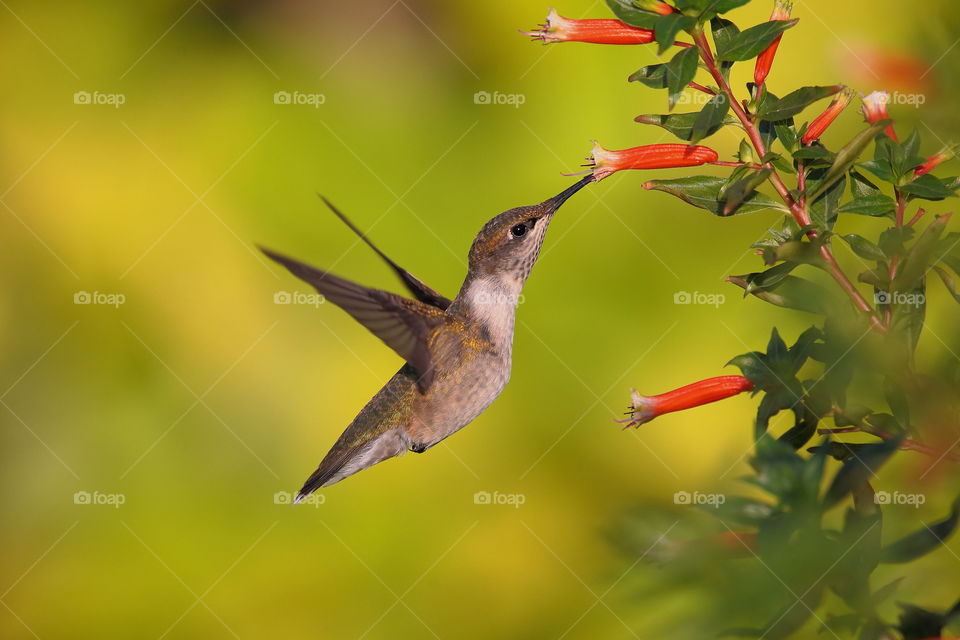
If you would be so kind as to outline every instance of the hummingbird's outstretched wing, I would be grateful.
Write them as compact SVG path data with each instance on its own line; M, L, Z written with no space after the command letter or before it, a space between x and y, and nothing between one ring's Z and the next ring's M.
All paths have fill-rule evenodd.
M446 321L449 317L443 310L381 290L363 286L261 247L264 254L285 267L294 275L311 285L326 298L346 311L407 361L415 370L419 377L417 382L420 393L425 393L432 383L434 374L433 365L427 342L432 329Z
M417 300L444 310L450 305L451 301L433 289L401 267L380 250L372 241L323 195L318 194L324 202L341 221L345 224L396 272L406 287Z

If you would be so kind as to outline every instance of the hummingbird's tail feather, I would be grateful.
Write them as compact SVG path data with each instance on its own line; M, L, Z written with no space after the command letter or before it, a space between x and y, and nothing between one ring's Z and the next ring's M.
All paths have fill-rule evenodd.
M392 457L403 455L409 446L398 429L392 429L371 440L352 446L343 446L339 440L328 453L314 472L306 481L293 502L298 503L318 489L334 484L351 475Z

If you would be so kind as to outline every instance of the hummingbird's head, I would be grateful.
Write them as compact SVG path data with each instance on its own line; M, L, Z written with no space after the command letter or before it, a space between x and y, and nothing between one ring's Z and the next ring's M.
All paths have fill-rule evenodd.
M484 278L497 277L522 286L529 275L540 251L546 231L556 211L569 197L592 181L592 176L588 175L577 183L555 196L537 205L523 206L508 210L491 219L481 230L474 241L469 254L470 271L474 276Z

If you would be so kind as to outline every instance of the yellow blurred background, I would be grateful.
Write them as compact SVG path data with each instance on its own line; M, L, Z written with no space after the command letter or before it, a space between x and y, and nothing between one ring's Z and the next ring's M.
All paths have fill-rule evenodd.
M0 315L3 508L0 637L328 638L653 637L696 610L697 593L655 603L636 601L636 585L656 586L658 570L618 552L608 538L621 514L639 503L672 506L675 491L741 491L755 405L748 396L665 418L628 433L613 422L628 407L630 386L652 394L723 372L730 356L763 346L773 324L789 341L814 320L741 298L722 278L761 267L747 247L779 219L773 212L722 220L640 187L647 175L617 175L576 195L557 216L519 308L512 381L498 401L469 427L426 454L387 462L322 492L312 505L285 504L353 416L399 365L397 356L332 305L277 304L278 294L310 291L257 253L258 242L371 286L402 290L385 266L325 209L315 193L329 197L399 263L450 297L461 284L469 242L487 219L507 208L541 201L566 187L594 138L610 149L671 140L666 132L632 122L637 114L665 112L665 95L625 81L629 73L656 60L654 48L535 44L516 32L542 21L548 6L528 0L463 3L417 0L356 2L34 2L1 1L0 233L4 242ZM863 93L916 79L930 113L895 104L893 116L924 134L927 153L957 133L954 89L939 85L960 62L947 21L907 13L903 4L808 0L794 3L799 26L785 35L769 84L782 94L802 84L850 83ZM955 544L918 564L901 593L945 606L956 570ZM929 73L892 77L879 54L912 55ZM570 17L609 17L604 3L573 0L556 8ZM743 26L766 20L771 3L759 1L729 16ZM679 292L725 295L718 306L674 304ZM852 107L836 125L835 142L856 130L862 120ZM930 314L940 337L955 333L955 310ZM723 131L709 141L727 159L736 150L737 137ZM521 505L475 503L478 491L505 496ZM913 522L943 515L942 503L918 509ZM733 75L739 92L750 73L749 63ZM850 228L876 229L875 220L857 221Z

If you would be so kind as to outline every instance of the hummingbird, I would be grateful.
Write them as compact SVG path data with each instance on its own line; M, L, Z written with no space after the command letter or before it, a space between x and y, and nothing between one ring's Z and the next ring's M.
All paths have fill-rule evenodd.
M326 205L397 274L414 299L358 284L260 246L264 253L353 317L404 359L405 363L354 418L298 492L296 504L319 488L329 486L373 465L408 452L424 452L471 422L497 398L510 378L516 309L519 295L537 259L548 228L557 210L567 199L594 179L589 175L557 195L538 204L510 209L487 221L474 240L470 249L468 270L461 289L453 300L446 298L394 262L325 197Z

